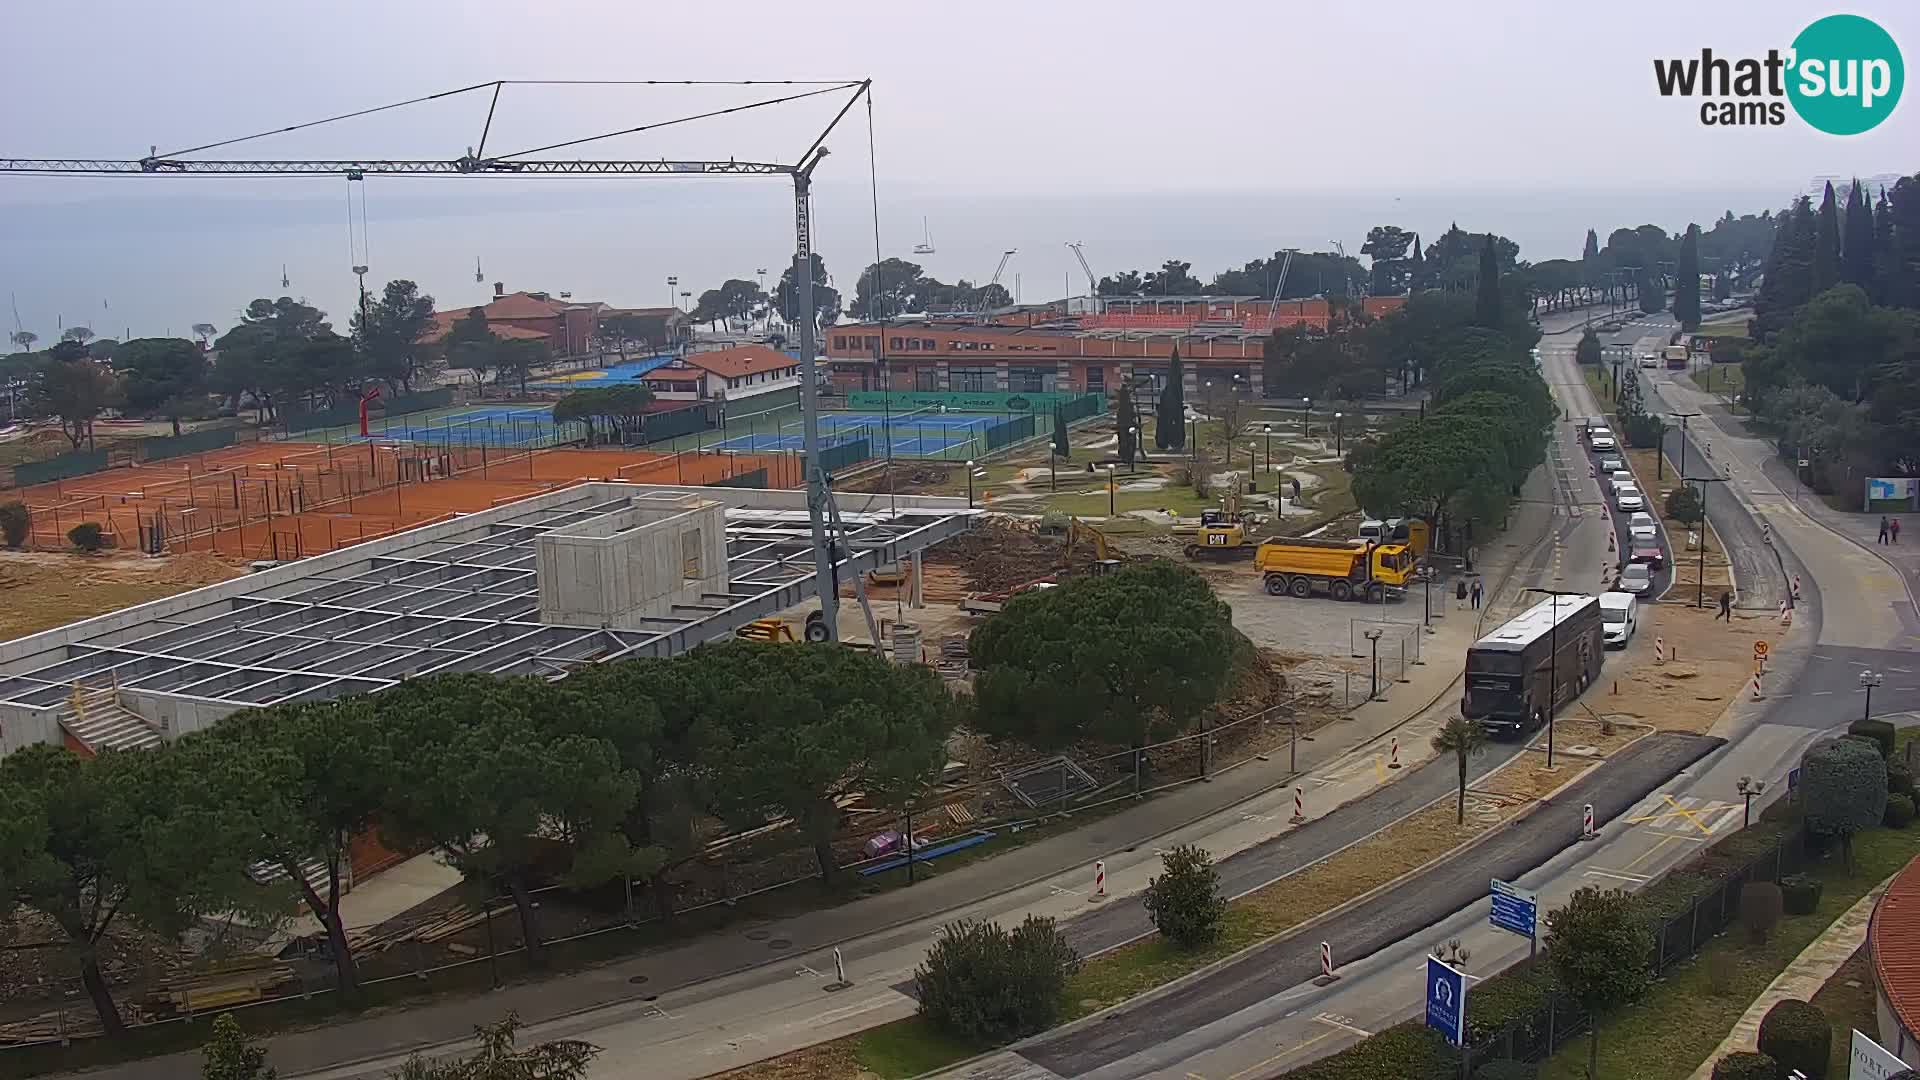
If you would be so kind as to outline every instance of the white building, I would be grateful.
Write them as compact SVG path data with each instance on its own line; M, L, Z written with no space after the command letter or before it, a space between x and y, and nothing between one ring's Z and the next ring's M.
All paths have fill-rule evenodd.
M733 348L692 353L648 373L644 379L645 385L661 400L695 400L732 401L796 387L800 385L800 361L792 356L760 345L746 345Z

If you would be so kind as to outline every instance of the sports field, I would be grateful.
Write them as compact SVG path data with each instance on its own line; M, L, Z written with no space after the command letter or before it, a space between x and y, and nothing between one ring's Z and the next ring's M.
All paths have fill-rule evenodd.
M943 457L975 447L983 430L1005 420L1004 416L923 412L893 416L883 414L821 412L819 422L820 437L834 444L860 438L869 438L876 455L883 455L890 441L892 457ZM745 434L730 434L714 445L719 449L755 452L795 452L802 449L803 439L798 411L794 412L775 429L751 429Z
M538 404L492 406L471 403L371 420L366 437L361 435L357 424L298 432L297 437L305 442L348 443L371 441L415 442L433 445L533 449L585 439L586 426L574 421L558 424L552 420L550 405Z

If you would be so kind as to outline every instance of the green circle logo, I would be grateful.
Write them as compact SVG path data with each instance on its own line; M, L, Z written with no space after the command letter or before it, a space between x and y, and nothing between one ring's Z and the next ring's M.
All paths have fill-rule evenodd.
M1802 119L1818 130L1835 135L1853 135L1869 131L1890 115L1900 98L1905 78L1900 51L1891 36L1874 21L1855 15L1831 15L1809 25L1794 39L1792 64L1787 87L1789 100Z

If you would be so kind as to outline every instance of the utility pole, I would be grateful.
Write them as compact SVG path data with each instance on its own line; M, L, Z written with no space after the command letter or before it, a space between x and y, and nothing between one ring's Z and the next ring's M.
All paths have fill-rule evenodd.
M810 175L828 153L823 145L793 173L796 238L795 270L797 331L802 382L800 398L808 512L823 625L829 640L838 640L837 614L838 598L830 546L825 536L824 523L827 477L819 462L818 431L818 392L815 353L816 314L811 266Z
M1706 551L1706 536L1707 526L1705 497L1707 483L1727 482L1724 477L1689 477L1682 475L1682 483L1700 483L1700 520L1698 528L1698 540L1697 587L1696 606L1704 609L1704 562Z
M1680 453L1677 470L1680 475L1684 477L1686 470L1687 425L1689 419L1702 415L1697 412L1680 412L1670 413L1671 417L1680 421L1681 438Z

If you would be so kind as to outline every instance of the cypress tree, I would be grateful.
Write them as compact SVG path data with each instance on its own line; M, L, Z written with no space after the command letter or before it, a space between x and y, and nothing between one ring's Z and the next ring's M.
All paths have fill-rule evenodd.
M1054 411L1053 453L1063 460L1070 458L1070 445L1064 410L1057 407Z
M1133 464L1137 451L1133 430L1137 425L1136 411L1133 403L1132 388L1130 381L1121 381L1116 402L1116 425L1118 433L1118 456L1129 465Z
M1840 259L1840 230L1835 190L1829 181L1825 186L1823 198L1818 214L1813 252L1810 297L1820 295L1839 281Z
M1415 232L1412 242L1412 253L1409 263L1409 295L1425 287L1425 263L1420 242L1419 235Z
M1803 196L1797 200L1790 211L1780 216L1773 246L1765 266L1764 277L1756 300L1753 333L1756 340L1764 342L1790 322L1794 311L1810 299L1816 227L1810 199Z
M1171 350L1168 381L1159 398L1156 417L1155 443L1158 448L1164 450L1185 448L1186 434L1183 381L1184 371L1177 345Z
M1897 275L1897 265L1891 205L1886 189L1882 188L1874 216L1873 251L1873 274L1875 287L1871 295L1877 305L1890 305Z
M1888 212L1890 228L1886 305L1908 308L1920 307L1920 177L1906 176L1897 181L1889 195Z
M1850 189L1842 225L1843 238L1842 253L1842 280L1860 286L1871 298L1875 291L1874 264L1874 223L1871 205L1860 183L1856 178Z
M1697 329L1700 323L1700 286L1698 260L1699 227L1690 223L1681 243L1672 306L1675 317L1683 329L1690 332Z
M1475 325L1489 329L1497 329L1504 323L1499 278L1499 267L1494 235L1489 231L1479 261L1479 276L1475 313Z

